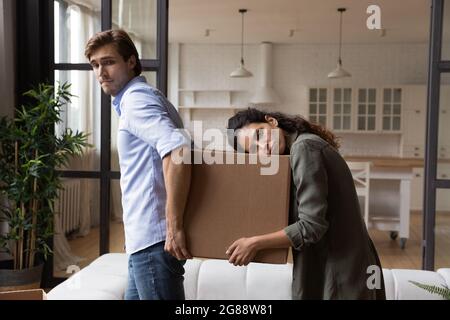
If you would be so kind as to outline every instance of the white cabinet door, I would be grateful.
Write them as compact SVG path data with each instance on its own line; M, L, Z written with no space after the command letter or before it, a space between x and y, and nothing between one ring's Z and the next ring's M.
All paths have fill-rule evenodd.
M419 109L408 109L404 111L403 116L404 120L403 133L403 145L411 145L423 147L425 146L426 120L426 115L424 111Z
M413 168L413 178L411 181L411 210L423 210L424 174L424 168ZM436 211L450 211L450 199L448 196L448 190L439 190L438 188L436 195ZM439 164L438 168L437 177L440 179L450 179L450 164L446 165Z
M328 112L328 103L329 99L328 94L328 88L309 88L308 106L309 104L308 117L309 121L319 124L326 127L328 126L328 118L327 120Z
M376 132L377 128L377 120L376 116L377 112L376 107L377 103L377 99L376 88L357 88L357 95L356 99L357 103L356 112L356 132Z
M440 100L439 107L439 131L438 144L440 148L445 147L450 145L450 86L441 86ZM439 150L442 151L446 151L450 151L450 150Z
M411 181L411 210L423 210L424 174L424 168L413 168L413 178ZM436 211L450 211L450 201L447 190L439 190L438 188L436 199ZM446 166L440 165L438 168L437 177L440 179L450 179L450 165Z
M436 192L436 207L437 211L450 211L450 199L448 196L449 194L448 189L437 189ZM439 179L443 179L447 180L450 179L450 164L448 163L439 163L437 169L437 178Z
M413 177L411 181L411 210L422 210L423 208L423 199L424 177L424 169L422 168L414 168L413 171Z
M401 132L402 105L404 102L403 91L401 87L396 87L394 88L381 88L381 117L380 119L381 131L386 132Z
M403 87L403 96L404 98L402 119L403 149L403 157L419 158L424 158L426 123L426 102L427 90L425 85L415 86L407 86Z
M331 109L332 115L332 129L335 131L345 132L345 131L349 132L352 128L351 124L352 110L352 88L333 88L332 93L332 97L333 105Z

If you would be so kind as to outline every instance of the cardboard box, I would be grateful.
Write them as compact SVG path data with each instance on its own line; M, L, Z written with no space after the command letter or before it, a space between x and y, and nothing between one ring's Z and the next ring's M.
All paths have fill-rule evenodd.
M278 156L279 165L277 173L273 175L261 175L261 169L269 167L260 163L256 164L250 164L249 155L244 155L246 164L227 164L226 159L237 155L218 151L215 155L223 158L223 164L206 164L204 158L201 164L193 164L192 176L190 192L186 208L184 222L188 248L193 256L205 258L227 259L226 250L234 241L242 237L247 237L269 233L283 229L288 224L289 198L291 174L288 156ZM253 261L266 263L283 264L287 262L288 249L260 250ZM196 150L197 156L201 151Z
M45 291L41 289L31 289L29 290L24 290L12 291L0 292L0 300L47 300L47 297Z

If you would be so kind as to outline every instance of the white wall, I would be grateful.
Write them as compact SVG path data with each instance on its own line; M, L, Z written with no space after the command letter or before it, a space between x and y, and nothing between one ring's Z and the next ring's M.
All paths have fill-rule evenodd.
M299 106L298 88L303 85L358 86L373 86L407 84L425 84L427 79L427 64L428 48L426 44L409 45L404 43L395 45L346 45L343 50L343 66L352 74L352 78L336 79L328 79L326 75L336 67L336 46L327 45L275 46L274 83L275 88L284 99L284 103L280 107L283 111L296 113L305 111L306 106Z
M14 49L15 45L14 41L15 5L15 0L0 0L0 116L8 115L12 117L14 108L15 80L15 72Z
M326 75L336 67L337 59L337 45L315 44L293 45L273 44L273 85L282 100L280 104L270 109L293 114L306 114L307 86L375 86L409 84L427 84L428 44L424 43L414 44L359 44L343 45L343 67L353 74L351 78L339 79L328 79ZM245 66L255 75L250 78L230 78L229 74L239 65L240 45L171 44L169 51L169 78L170 88L169 97L176 106L182 103L177 95L177 88L188 89L213 89L246 90L253 93L258 83L259 67L259 45L247 45L244 49ZM226 110L193 110L188 117L185 110L180 112L185 120L186 127L190 128L187 119L204 121L204 127L223 126L231 113ZM386 156L398 152L398 137L392 137L390 146L386 151Z
M276 109L290 113L303 113L306 106L299 106L302 97L300 87L312 85L367 86L410 84L426 84L427 76L428 44L345 45L343 49L343 66L353 74L351 78L335 80L328 79L326 75L336 67L337 58L336 45L280 45L274 44L273 60L274 87L283 101ZM259 49L258 45L249 45L245 47L244 55L246 67L254 73L255 77L242 79L229 77L230 72L238 66L240 51L240 47L235 45L219 45L181 44L179 50L179 87L187 89L239 89L252 91L256 88L258 73Z

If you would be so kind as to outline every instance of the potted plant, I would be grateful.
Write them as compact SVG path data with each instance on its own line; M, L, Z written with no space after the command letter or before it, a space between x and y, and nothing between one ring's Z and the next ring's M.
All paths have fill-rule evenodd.
M408 281L411 283L422 289L423 289L432 294L440 295L443 299L450 300L450 290L445 284L441 287L438 286L425 284L414 281Z
M87 135L82 132L74 132L70 129L66 129L59 137L54 134L55 124L61 121L60 115L63 106L70 102L71 95L69 91L70 85L66 83L56 87L46 84L41 84L36 88L25 93L31 103L16 111L16 119L8 119L4 117L0 119L0 220L6 228L0 234L0 252L7 253L11 257L12 263L11 269L0 268L0 291L6 291L16 289L39 288L40 284L43 263L52 252L47 242L53 235L54 202L62 186L57 169L66 166L71 156L82 154L85 147L89 146L87 142Z

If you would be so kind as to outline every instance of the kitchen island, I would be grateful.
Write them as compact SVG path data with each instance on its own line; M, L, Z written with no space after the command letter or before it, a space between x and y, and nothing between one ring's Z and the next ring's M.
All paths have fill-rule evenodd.
M369 223L368 227L390 232L390 236L394 241L399 235L401 249L405 248L406 242L409 237L410 213L411 185L411 181L413 177L413 168L418 167L422 167L424 163L423 159L418 159L387 157L344 156L346 161L359 162L371 162L369 196Z

